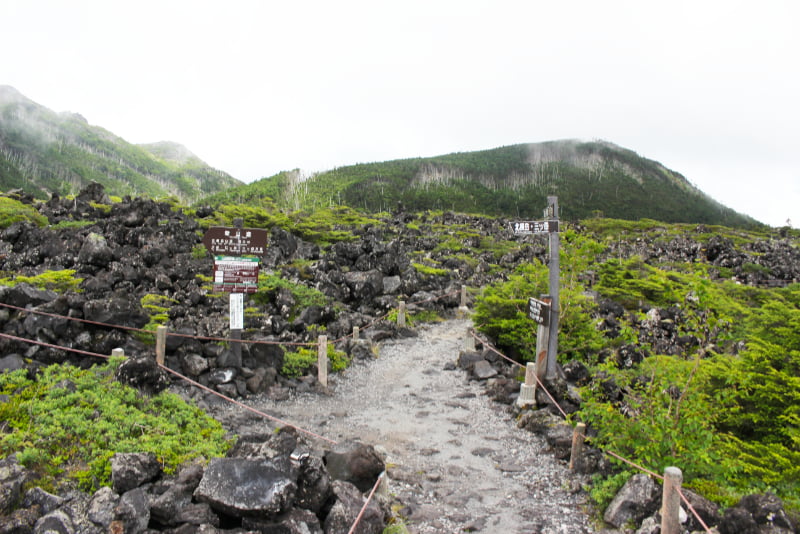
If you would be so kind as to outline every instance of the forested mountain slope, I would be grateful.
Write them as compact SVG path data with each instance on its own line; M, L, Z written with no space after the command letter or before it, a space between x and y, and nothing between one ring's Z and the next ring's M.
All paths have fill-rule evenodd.
M600 215L622 219L635 220L645 217L666 222L706 223L740 227L758 227L758 222L718 203L694 186L682 175L631 151L606 142L581 142L574 139L541 143L512 145L488 150L347 166L303 178L298 171L285 172L251 184L226 190L206 200L211 205L232 201L256 204L265 196L271 197L282 207L295 210L334 205L345 205L370 212L391 211L400 203L413 212L430 209L515 217L538 218L549 194L558 196L563 218L574 220Z
M91 125L79 114L55 112L30 100L10 86L0 86L0 190L21 189L40 198L45 198L51 193L62 195L76 193L93 181L103 184L110 195L147 195L153 197L176 196L187 203L202 197L241 183L226 173L212 168L179 144L166 142L140 146L132 144L100 127Z

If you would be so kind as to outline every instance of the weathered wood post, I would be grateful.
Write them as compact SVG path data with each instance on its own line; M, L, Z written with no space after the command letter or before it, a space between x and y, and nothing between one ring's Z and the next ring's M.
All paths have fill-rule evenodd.
M397 322L397 326L402 327L406 326L406 301L400 301L399 304L398 309Z
M586 425L580 421L574 428L571 449L571 454L569 468L572 471L581 471L583 463L582 458L584 441L585 439Z
M464 343L464 351L474 351L476 347L475 344L475 340L471 329L467 327Z
M467 306L467 287L462 284L460 294L460 305L457 312L457 316L460 318L466 318L469 314L469 310Z
M328 368L327 345L327 335L320 335L318 338L318 380L323 387L327 388L328 384Z
M161 325L159 325L156 330L156 362L159 366L163 366L165 361L166 339L168 327Z
M539 380L544 380L547 373L550 332L549 322L543 323L539 323L537 328L536 343L535 372ZM550 317L550 309L552 301L550 295L543 295L540 300L549 306L544 312L549 320Z
M661 516L662 514L661 529L661 534L679 534L683 531L680 521L680 497L679 493L682 482L682 473L680 469L676 467L667 467L664 472L664 479Z

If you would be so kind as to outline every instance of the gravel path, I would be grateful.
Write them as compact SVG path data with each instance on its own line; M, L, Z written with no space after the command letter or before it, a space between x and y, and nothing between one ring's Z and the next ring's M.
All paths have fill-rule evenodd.
M593 533L586 512L585 493L570 490L575 484L565 465L553 458L542 438L517 428L506 407L488 400L479 384L467 381L464 370L444 370L446 363L456 361L471 321L454 319L420 329L418 337L382 343L377 360L356 364L342 374L331 377L331 395L303 394L282 403L263 399L249 404L335 441L355 439L371 444L386 455L389 495L404 505L400 511L412 533L454 533L458 532L568 534Z

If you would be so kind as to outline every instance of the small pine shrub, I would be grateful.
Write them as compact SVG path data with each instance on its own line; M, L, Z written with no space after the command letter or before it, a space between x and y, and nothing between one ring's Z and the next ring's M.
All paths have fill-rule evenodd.
M0 419L6 423L6 431L0 435L0 456L16 454L19 461L34 474L36 485L53 488L64 479L74 480L87 492L110 484L110 459L115 453L132 452L149 452L155 454L167 474L174 473L180 465L196 458L221 457L231 445L222 426L203 412L172 393L164 392L152 397L145 397L135 390L114 380L115 370L121 362L121 357L85 370L69 365L55 365L45 368L32 380L24 369L0 375L0 393L8 395L8 401L0 404Z

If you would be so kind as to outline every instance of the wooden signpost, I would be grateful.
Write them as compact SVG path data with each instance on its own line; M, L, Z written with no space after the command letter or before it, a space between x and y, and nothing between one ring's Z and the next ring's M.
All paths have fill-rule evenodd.
M244 321L244 294L257 292L260 258L251 256L263 256L266 251L267 241L267 231L263 229L243 228L243 219L234 219L234 227L211 227L205 234L202 241L211 254L215 254L214 271L214 291L229 292L230 338L234 340L240 340ZM231 348L238 366L241 366L241 343L233 340Z
M550 247L549 270L549 294L539 299L529 297L529 317L538 323L536 355L535 362L527 364L525 382L521 387L520 394L517 403L520 407L535 404L535 395L536 379L553 379L556 375L556 359L558 347L559 307L560 245L557 196L548 196L548 205L544 212L545 221L521 221L512 223L512 229L516 235L548 234Z

